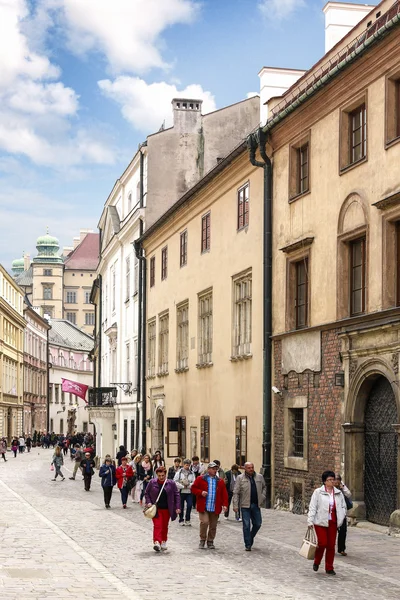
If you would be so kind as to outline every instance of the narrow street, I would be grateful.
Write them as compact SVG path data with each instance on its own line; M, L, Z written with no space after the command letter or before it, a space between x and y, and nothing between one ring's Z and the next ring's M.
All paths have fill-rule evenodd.
M118 489L113 495L112 511L105 511L99 477L94 476L90 493L85 493L80 476L75 482L69 480L72 464L67 456L64 469L67 480L52 482L50 468L52 450L32 449L32 453L20 455L15 459L8 452L8 463L0 463L0 492L1 504L0 527L0 596L2 600L61 598L76 599L91 597L101 600L109 598L128 598L134 600L161 598L165 600L205 598L212 600L227 597L237 600L264 599L320 599L333 592L355 599L371 600L375 598L396 599L400 598L400 577L399 568L400 540L368 529L350 528L348 536L348 557L336 556L335 565L337 575L334 581L328 580L323 569L317 573L312 572L312 563L300 558L297 552L307 525L305 517L277 511L263 511L263 526L251 553L244 552L240 522L222 520L218 527L215 552L198 550L198 518L194 512L191 528L171 524L168 553L155 554L152 548L152 524L144 519L138 506L130 504L128 510L122 511Z

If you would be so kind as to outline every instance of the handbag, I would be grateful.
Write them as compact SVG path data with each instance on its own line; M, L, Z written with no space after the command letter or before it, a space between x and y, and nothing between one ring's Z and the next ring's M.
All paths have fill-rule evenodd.
M315 531L313 526L312 528L308 528L306 533L301 547L299 551L299 555L309 560L314 560L317 546L317 540Z
M348 497L343 494L344 496L345 501L347 510L349 510L353 508L353 502Z
M152 519L156 516L157 512L157 504L159 500L167 480L166 478L161 489L154 504L153 504L149 507L144 509L143 513L146 518Z
M51 464L50 469L52 471L54 471L54 466L55 465Z

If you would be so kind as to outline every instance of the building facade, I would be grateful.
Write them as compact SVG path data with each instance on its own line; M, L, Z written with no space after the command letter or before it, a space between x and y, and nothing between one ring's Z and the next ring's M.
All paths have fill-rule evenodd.
M44 319L29 305L25 303L24 310L24 317L26 322L26 326L24 334L24 384L23 388L24 396L24 422L23 429L26 434L32 435L34 431L41 432L47 431L47 412L48 368L48 332L50 328L48 321Z
M400 305L400 179L398 167L400 156L400 60L398 51L400 39L400 2L383 1L372 10L280 99L270 100L268 120L262 132L267 138L267 151L273 162L273 376L277 391L273 408L274 488L276 505L290 506L302 512L324 469L340 471L353 494L354 504L351 516L387 526L391 513L400 506L400 455L398 451L400 431L399 357Z
M23 315L23 295L22 291L5 269L0 264L0 380L1 384L0 395L0 437L6 437L10 443L12 437L22 435L24 428L24 405L23 386L24 350L24 331L26 324Z
M49 431L66 435L67 433L86 432L94 433L94 428L90 420L87 402L70 393L62 392L62 379L68 379L91 387L93 381L92 364L89 355L93 348L93 338L82 331L65 319L54 319L50 321L51 327L49 334Z
M250 164L246 148L242 146L223 160L156 223L147 230L141 239L147 262L146 352L147 442L149 451L161 450L170 465L176 456L199 456L204 463L218 458L226 468L237 462L242 467L247 460L253 460L258 470L261 466L262 433L262 198L263 172Z

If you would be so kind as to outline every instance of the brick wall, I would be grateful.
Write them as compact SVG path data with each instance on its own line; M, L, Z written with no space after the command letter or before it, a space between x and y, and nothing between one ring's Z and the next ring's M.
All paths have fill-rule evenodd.
M282 341L274 341L274 354L275 374L274 385L283 391L283 397L276 395L274 401L274 444L275 506L288 507L291 494L293 479L303 484L303 502L306 510L312 491L320 485L322 471L329 470L340 471L340 441L342 426L341 408L343 397L343 388L335 385L335 373L342 370L339 353L340 349L339 328L321 332L322 360L320 373L307 372L301 373L290 372L287 376L282 374ZM308 471L284 468L284 397L308 396Z

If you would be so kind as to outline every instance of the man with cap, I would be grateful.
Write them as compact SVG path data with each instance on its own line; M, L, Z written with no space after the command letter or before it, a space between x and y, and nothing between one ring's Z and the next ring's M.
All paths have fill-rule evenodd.
M211 549L215 549L214 542L219 514L226 511L228 504L228 495L224 480L217 477L218 465L214 462L208 463L207 473L196 478L192 486L192 491L195 495L197 500L197 510L199 514L200 526L200 539L199 548L204 549L207 541L207 548Z
M85 491L90 491L91 481L92 477L94 473L95 462L91 457L91 453L86 451L84 459L81 462L81 467L84 478Z

